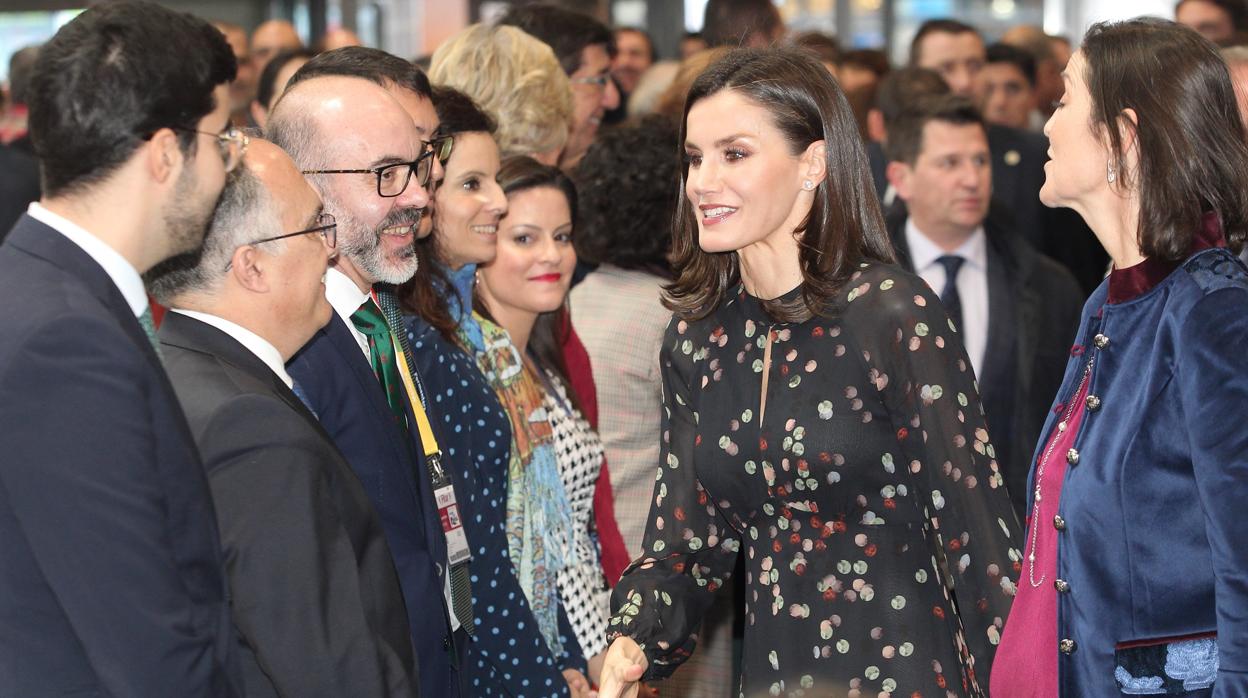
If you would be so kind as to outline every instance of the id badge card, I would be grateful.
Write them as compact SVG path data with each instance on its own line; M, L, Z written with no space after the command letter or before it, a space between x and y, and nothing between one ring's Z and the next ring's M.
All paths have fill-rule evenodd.
M452 566L468 561L471 556L468 541L462 523L461 514L457 504L454 486L448 483L435 490L435 497L441 523L446 539L448 551L448 562Z

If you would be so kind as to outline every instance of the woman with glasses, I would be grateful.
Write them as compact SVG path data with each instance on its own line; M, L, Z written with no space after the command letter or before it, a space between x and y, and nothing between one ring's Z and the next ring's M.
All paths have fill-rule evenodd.
M466 679L474 696L581 695L587 690L582 653L574 643L558 641L566 622L553 582L525 572L534 568L535 550L509 546L509 526L518 515L509 505L510 479L532 463L533 443L514 436L510 419L474 357L485 350L481 328L472 314L472 294L477 266L495 257L498 224L508 205L496 179L500 163L494 121L463 94L450 88L434 87L434 101L440 123L438 143L443 144L445 178L435 193L433 234L417 243L422 262L414 279L401 289L408 335L422 377L441 421L439 434L455 479L472 556L470 570L478 626L470 645ZM548 445L543 453L553 463Z
M977 696L985 693L994 652L1014 592L1021 537L989 440L970 364L957 332L927 284L895 263L852 112L841 90L817 58L795 49L735 49L693 82L684 110L679 141L685 150L673 243L674 282L667 286L666 305L675 312L661 347L664 429L643 552L616 586L601 696L636 696L639 680L667 677L691 654L705 610L741 560L746 570L742 696Z

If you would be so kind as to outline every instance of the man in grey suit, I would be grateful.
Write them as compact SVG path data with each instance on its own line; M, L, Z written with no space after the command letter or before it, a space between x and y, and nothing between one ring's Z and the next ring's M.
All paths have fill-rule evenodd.
M284 364L332 317L323 282L336 242L336 220L323 212L320 198L280 147L253 139L243 165L228 180L201 254L175 257L148 276L151 290L170 310L159 333L165 362L206 467L219 522L232 596L232 617L241 639L244 686L248 696L325 696L410 697L418 694L413 651L402 594L380 521L357 477L312 413L298 398Z

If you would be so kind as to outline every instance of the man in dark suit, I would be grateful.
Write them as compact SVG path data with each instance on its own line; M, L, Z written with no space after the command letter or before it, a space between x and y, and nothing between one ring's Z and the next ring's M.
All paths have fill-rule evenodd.
M886 222L901 261L927 281L940 296L958 330L976 374L996 456L1020 521L1026 506L1026 483L1033 450L1062 378L1069 347L1077 329L1083 297L1075 279L1061 265L1039 253L1011 229L989 215L992 163L983 119L970 101L950 94L923 98L890 129L888 177L907 207L892 210Z
M118 2L91 8L63 27L41 51L30 102L31 130L44 173L44 199L20 220L0 250L0 509L0 696L239 696L241 692L215 515L202 465L176 396L159 361L141 274L166 258L197 249L228 172L241 156L243 141L220 135L228 126L228 82L235 76L235 59L221 35L206 22L150 3Z
M335 315L289 363L287 368L330 436L352 466L381 517L403 590L420 670L421 692L433 697L466 695L460 670L473 620L465 559L459 558L455 531L444 531L444 524L459 516L439 516L450 486L422 428L423 404L413 393L418 377L399 361L405 357L395 335L406 338L387 313L398 311L390 286L410 279L418 263L414 245L427 204L432 154L420 138L411 115L390 91L371 79L333 75L295 81L271 112L267 134L291 154L338 222L339 252L326 274L326 293ZM378 169L387 166L399 168L391 173Z
M0 243L4 240L14 223L19 219L30 203L40 198L39 170L37 161L26 153L9 146L0 146Z
M159 332L166 365L204 460L215 504L232 596L232 616L240 637L244 685L247 696L356 696L410 698L418 694L413 650L402 594L378 516L350 466L310 411L297 398L283 363L331 319L323 281L336 237L335 220L321 212L321 201L283 150L265 141L251 140L244 164L228 180L201 254L175 257L149 274L149 286L158 301L170 308Z
M1036 248L1065 265L1075 275L1086 295L1097 287L1106 273L1108 258L1093 234L1076 213L1068 209L1049 209L1040 202L1039 191L1045 180L1044 166L1048 158L1048 140L1043 134L991 124L987 129L992 165L993 196L1000 204L994 207L994 216L999 217ZM981 99L984 86L983 69L987 61L987 49L978 31L972 26L951 19L934 19L921 24L911 44L909 65L939 72L954 94L977 101Z

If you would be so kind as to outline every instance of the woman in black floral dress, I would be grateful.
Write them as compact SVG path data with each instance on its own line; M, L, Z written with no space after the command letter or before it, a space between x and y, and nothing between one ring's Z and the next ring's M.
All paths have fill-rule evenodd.
M674 240L676 281L667 289L674 314L662 348L665 411L663 448L644 549L615 590L603 698L635 695L636 680L666 677L692 652L702 614L741 554L745 554L746 628L741 696L969 696L985 694L989 667L1014 593L1022 539L989 441L971 368L960 338L925 282L894 265L853 117L841 92L817 60L786 50L739 50L714 63L691 87L681 133L687 158Z

